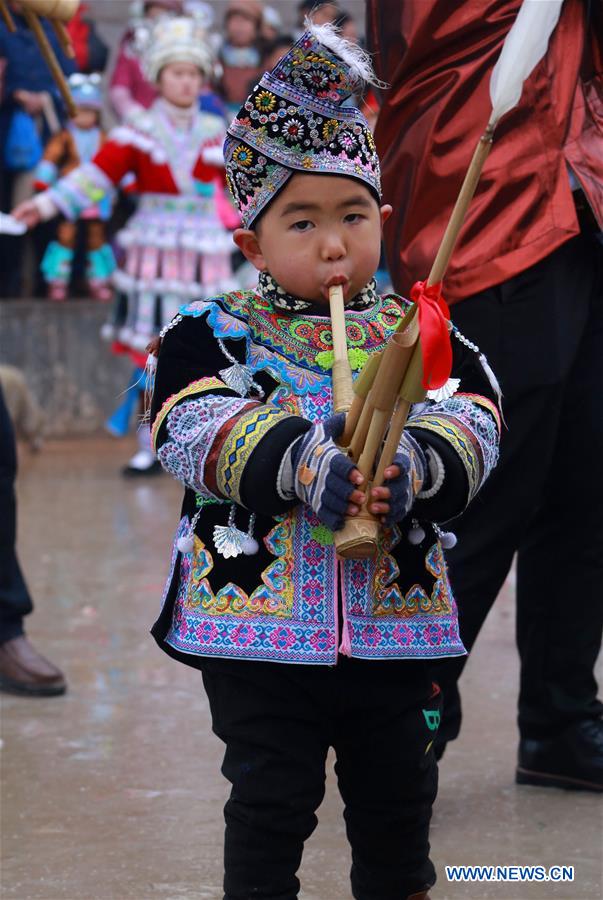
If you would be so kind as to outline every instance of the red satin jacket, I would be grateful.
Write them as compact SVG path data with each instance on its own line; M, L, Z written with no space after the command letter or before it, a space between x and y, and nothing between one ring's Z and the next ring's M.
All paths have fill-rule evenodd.
M406 295L415 280L427 277L475 147L490 115L489 79L503 43L521 5L521 0L467 0L461 3L431 0L367 0L369 45L379 77L392 86L383 92L383 102L375 132L383 170L384 200L395 208L385 230L387 255L396 290ZM493 145L445 279L444 294L452 303L499 283L533 265L579 232L568 169L569 165L599 221L603 226L603 19L599 0L565 0L560 20L552 36L547 54L526 82L519 105L499 121Z

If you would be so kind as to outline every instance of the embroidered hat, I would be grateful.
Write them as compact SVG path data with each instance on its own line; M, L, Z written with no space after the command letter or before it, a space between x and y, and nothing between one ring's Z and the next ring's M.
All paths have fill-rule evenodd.
M149 44L145 47L143 58L145 73L151 82L156 82L162 68L169 63L178 62L190 62L207 75L211 74L214 62L212 49L206 31L200 22L191 17L161 17L156 22L149 36Z
M343 102L367 83L377 83L369 58L359 47L341 38L332 25L311 26L271 72L264 74L229 127L224 152L228 184L245 226L249 227L261 212L296 171L345 175L359 179L370 187L377 197L381 196L380 167L373 137L366 120L358 108L342 106Z

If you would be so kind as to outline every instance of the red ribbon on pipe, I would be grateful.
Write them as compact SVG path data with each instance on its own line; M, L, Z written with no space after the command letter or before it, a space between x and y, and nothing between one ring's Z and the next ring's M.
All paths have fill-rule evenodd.
M440 388L446 383L450 376L452 368L452 349L448 324L450 317L449 309L441 293L441 282L429 286L426 281L417 281L411 289L410 298L418 305L420 337L423 363L423 387L427 390Z

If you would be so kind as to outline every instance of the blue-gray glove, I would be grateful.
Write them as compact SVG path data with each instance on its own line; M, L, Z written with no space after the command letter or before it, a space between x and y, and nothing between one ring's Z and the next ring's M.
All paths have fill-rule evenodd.
M296 496L311 507L321 521L333 531L343 526L351 496L357 487L349 481L349 476L355 465L333 440L343 433L346 414L340 413L317 423L293 443L286 453L279 474L279 492L284 498Z
M415 438L405 431L402 436L395 456L391 465L398 465L401 474L396 478L384 481L383 486L390 489L389 505L390 509L384 518L384 524L389 525L402 521L410 511L416 496L421 489L425 478L425 469L426 463L424 453ZM371 499L369 506L375 501Z

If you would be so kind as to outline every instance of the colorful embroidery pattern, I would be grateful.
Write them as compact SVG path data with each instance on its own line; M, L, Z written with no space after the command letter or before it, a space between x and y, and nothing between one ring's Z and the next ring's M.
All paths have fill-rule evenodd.
M249 595L236 585L230 582L214 594L208 579L214 561L206 546L196 537L192 555L181 557L179 585L170 629L166 638L167 643L181 652L289 662L334 663L336 654L336 629L333 603L327 601L336 595L335 560L332 548L322 546L312 538L312 531L319 523L315 517L301 514L299 508L280 520L264 539L266 547L276 558L261 575L263 584ZM177 536L187 531L188 521L185 516Z
M217 389L228 389L224 382L215 377L205 377L189 384L181 391L173 395L166 400L157 415L153 424L151 435L152 445L155 450L157 449L157 436L162 425L168 415L177 403L187 397L211 391Z
M418 415L409 419L409 426L440 434L454 448L462 462L468 477L468 502L472 499L497 463L500 421L496 407L486 398L471 394L456 393L453 397L425 409Z
M173 405L167 416L167 427L168 439L162 444L157 453L158 458L166 470L176 478L204 498L215 498L212 492L205 486L205 462L218 432L225 422L249 405L250 400L216 395L210 395Z
M330 317L293 315L275 309L268 303L255 294L248 311L251 336L254 343L268 348L280 356L296 365L308 368L324 377L325 369L317 360L317 356L324 351L332 351L333 343ZM379 352L399 325L404 311L397 301L385 299L368 310L346 314L346 334L348 346L352 349L359 347L369 354Z
M419 614L437 616L450 616L453 611L453 601L441 546L438 542L431 547L425 558L425 569L436 579L430 596L421 585L415 584L403 595L397 584L393 583L400 573L397 567L387 573L387 582L379 588L379 572L376 579L377 583L373 611L376 616L395 615L406 618Z
M216 468L216 482L220 491L224 496L242 505L240 490L241 480L246 466L252 453L261 439L273 428L281 422L289 418L288 414L268 406L263 405L242 415L231 429L220 451Z
M325 370L323 353L332 351L333 344L330 318L300 314L294 315L274 308L272 302L254 292L234 292L205 301L196 301L180 308L183 316L198 316L207 314L208 325L218 339L247 339L247 364L256 372L267 370L278 380L292 388L296 395L317 394L330 387L330 372ZM370 308L346 314L346 328L348 344L352 355L357 351L368 355L381 351L398 326L407 306L407 302L395 297L382 297Z
M181 565L181 582L177 602L182 612L180 619L181 625L188 631L191 627L190 611L197 611L201 614L213 616L240 615L291 617L293 603L292 575L293 559L291 551L291 533L286 534L286 526L279 525L266 538L267 544L278 558L262 574L263 584L249 595L232 581L214 593L207 577L213 569L213 557L203 542L195 535L193 553L182 557Z

